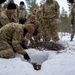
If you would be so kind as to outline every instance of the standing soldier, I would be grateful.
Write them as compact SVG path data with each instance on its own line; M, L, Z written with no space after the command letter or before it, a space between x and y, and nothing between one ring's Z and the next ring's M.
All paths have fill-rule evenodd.
M17 23L18 21L18 19L12 15L15 13L16 5L13 3L9 3L7 7L7 10L3 11L1 14L1 24L0 28L5 25L11 22Z
M26 53L24 49L21 45L22 38L23 40L25 37L28 38L31 36L34 31L34 29L33 25L27 24L29 25L21 25L17 23L10 23L4 26L0 29L0 58L14 58L15 56L15 52L23 55L26 60L30 60L30 58L28 54Z
M57 20L59 16L59 6L57 1L53 0L46 0L46 1L43 5L43 14L44 28L44 36L45 40L44 38L45 41L50 41L51 37L52 39L52 40L56 42L56 41L60 40L59 39L57 31Z
M69 41L73 41L75 30L75 0L73 0L74 4L73 2L73 6L71 10L70 17L72 27L71 40Z
M26 21L27 17L27 13L25 4L22 0L20 3L19 10L19 23L24 24Z

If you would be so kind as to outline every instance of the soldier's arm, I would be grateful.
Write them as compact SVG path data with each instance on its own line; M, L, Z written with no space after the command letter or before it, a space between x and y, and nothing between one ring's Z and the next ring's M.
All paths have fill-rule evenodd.
M58 18L59 17L60 11L59 9L60 7L57 1L55 1L56 3L55 2L55 6L56 18Z
M13 13L12 17L11 15L12 22L17 23L19 22L19 18L17 17L17 13Z
M17 29L16 30L13 36L12 42L12 46L13 46L15 51L20 54L24 55L26 53L24 49L23 49L20 44L22 37L22 33L23 35L22 31L21 31Z
M70 15L70 20L74 20L74 16L73 7L72 7Z
M7 17L7 16L2 13L1 14L1 25L3 26L9 23L10 23L8 18Z

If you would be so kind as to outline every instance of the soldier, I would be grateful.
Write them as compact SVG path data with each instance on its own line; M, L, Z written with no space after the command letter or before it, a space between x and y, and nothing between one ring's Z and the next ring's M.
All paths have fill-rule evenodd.
M22 0L20 3L19 10L19 22L20 24L24 24L26 21L27 17L27 13L26 9L25 4Z
M71 10L70 17L72 27L71 40L69 41L73 41L75 30L75 0L73 0L74 4L73 2L73 6Z
M7 9L8 4L10 3L14 3L16 5L16 9L14 14L12 15L16 18L19 19L19 8L17 4L13 2L15 1L13 0L8 0L8 2L4 4L3 9L3 10Z
M14 3L14 0L8 0L8 2L3 5L3 10L7 9L8 4L10 3ZM15 3L16 7L17 9L18 7L17 3L16 5Z
M34 29L33 25L28 24L26 25L21 25L17 23L10 23L4 26L0 29L0 57L3 58L14 58L15 56L15 52L16 52L23 55L26 60L30 60L30 57L29 56L22 47L21 45L23 44L21 44L22 40L26 37L27 38L29 38L34 31Z
M45 40L44 38L45 41L50 41L51 37L52 39L52 40L56 42L56 41L60 40L59 39L57 31L57 20L59 16L59 6L57 2L58 1L52 0L45 0L47 1L43 4L43 8L42 12L43 10L43 14L44 28L44 36Z
M17 23L18 21L18 19L12 15L15 13L16 5L13 3L9 3L7 7L7 10L2 12L1 15L1 24L0 28L5 25L11 22Z
M36 19L35 15L31 15L29 21L28 20L27 24L33 24L35 29L35 33L33 34L34 36L34 41L35 43L39 41L40 40L39 37L39 32L40 32L39 28L40 24ZM30 39L31 43L33 43L32 39ZM37 35L37 33L38 33L38 34Z

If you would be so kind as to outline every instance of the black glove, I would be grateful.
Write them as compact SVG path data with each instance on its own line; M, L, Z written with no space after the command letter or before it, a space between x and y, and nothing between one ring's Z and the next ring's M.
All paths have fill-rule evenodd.
M30 58L28 54L26 52L24 55L24 59L28 61L30 60Z
M33 36L36 36L39 32L36 30L35 30L33 34Z
M71 24L74 25L74 21L72 20L71 19Z

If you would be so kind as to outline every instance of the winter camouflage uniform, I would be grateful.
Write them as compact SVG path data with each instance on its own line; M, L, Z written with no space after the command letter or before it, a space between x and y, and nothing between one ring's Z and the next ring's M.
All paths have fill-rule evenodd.
M5 25L12 22L17 23L18 23L18 20L15 16L8 13L7 10L5 12L4 10L1 14L1 23L0 28Z
M71 8L70 18L72 26L71 38L71 42L73 40L75 31L75 4L74 2L72 9Z
M59 6L56 0L55 2L54 0L50 3L49 3L46 1L43 5L43 16L44 26L43 30L44 28L44 40L47 41L49 41L52 37L52 40L56 41L60 40L59 39L57 31L57 19L59 16Z
M33 27L32 28L31 27L30 28L25 25L25 26L24 25L21 25L17 23L10 23L4 26L0 29L0 57L2 57L2 58L12 58L15 57L15 52L19 53L20 54L24 55L26 53L23 48L21 47L20 43L21 43L21 40L23 39L24 36L23 36L24 31L23 30L25 27L27 30L28 28L30 29L31 28L32 30L28 31L31 33L34 31ZM31 26L31 25L30 26Z

